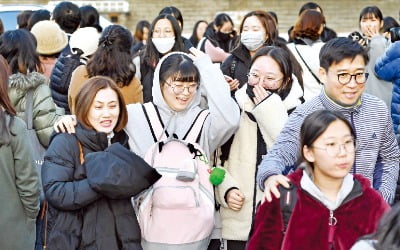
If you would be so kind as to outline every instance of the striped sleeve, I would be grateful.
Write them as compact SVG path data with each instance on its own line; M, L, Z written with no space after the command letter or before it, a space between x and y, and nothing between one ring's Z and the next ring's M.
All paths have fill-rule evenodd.
M258 168L257 177L258 184L261 190L264 191L264 183L267 178L272 175L283 174L288 166L289 167L295 166L300 156L300 128L306 116L316 110L322 109L323 107L321 103L316 99L312 99L305 105L300 105L289 117L289 118L281 132L277 138L271 149L263 159Z

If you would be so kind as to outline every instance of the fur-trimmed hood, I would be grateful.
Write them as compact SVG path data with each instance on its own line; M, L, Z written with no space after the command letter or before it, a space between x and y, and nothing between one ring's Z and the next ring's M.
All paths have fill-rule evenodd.
M27 75L20 73L12 74L9 78L9 87L19 89L25 91L32 88L36 89L35 88L42 84L47 84L48 86L49 80L45 76L37 72L33 72L26 74Z

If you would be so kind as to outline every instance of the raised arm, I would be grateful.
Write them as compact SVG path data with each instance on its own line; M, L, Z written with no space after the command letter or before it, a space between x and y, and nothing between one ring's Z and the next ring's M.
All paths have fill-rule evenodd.
M207 103L210 114L207 122L204 127L204 129L208 134L207 138L203 138L203 140L207 140L206 145L208 142L209 152L213 152L218 147L228 140L233 133L238 129L240 114L239 108L235 101L231 98L229 86L227 84L221 71L217 65L213 65L209 57L203 54L202 52L192 48L190 51L195 54L194 63L199 69L201 77L201 86L200 90L207 100Z

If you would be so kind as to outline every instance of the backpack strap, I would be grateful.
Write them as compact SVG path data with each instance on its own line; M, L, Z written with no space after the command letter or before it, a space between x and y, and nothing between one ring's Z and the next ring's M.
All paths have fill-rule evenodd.
M142 104L142 108L145 116L149 125L154 141L154 142L163 141L167 139L168 135L167 131L164 131L164 126L158 111L156 107L153 103L149 102L149 103Z
M296 204L297 200L297 189L293 184L289 182L290 186L289 188L286 188L281 185L279 187L280 195L281 193L280 200L280 204L283 221L283 233L285 234L289 224L290 218Z
M318 84L322 84L319 79L314 73L308 65L302 56L297 47L295 43L294 46L297 53L307 68L308 70L312 75L317 82Z
M28 130L31 130L33 127L33 101L34 89L29 89L26 95L26 99L25 114L25 120L27 127Z
M201 132L205 121L209 114L209 111L205 109L202 109L197 116L189 129L186 134L183 138L183 140L193 143L197 142L199 138Z
M237 63L238 60L237 60L236 56L233 56L232 54L233 60L231 64L230 71L230 73L232 78L235 78L235 71Z

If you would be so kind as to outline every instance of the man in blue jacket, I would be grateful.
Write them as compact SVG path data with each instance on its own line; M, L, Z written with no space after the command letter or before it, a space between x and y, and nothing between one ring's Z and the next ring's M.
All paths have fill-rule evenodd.
M370 180L374 188L379 191L388 203L393 203L399 170L399 160L400 154L393 130L392 122L387 108L383 101L374 96L364 93L365 85L368 75L366 68L369 59L367 53L362 46L348 38L339 37L328 41L322 48L319 55L320 61L319 77L324 86L323 90L320 95L301 105L292 113L272 148L260 164L257 176L259 187L263 190L268 201L272 200L272 194L279 198L278 184L289 187L288 180L283 174L296 165L301 157L300 152L300 128L303 121L306 116L316 110L325 109L340 111L351 123L355 129L357 148L355 163L351 172L361 174Z

